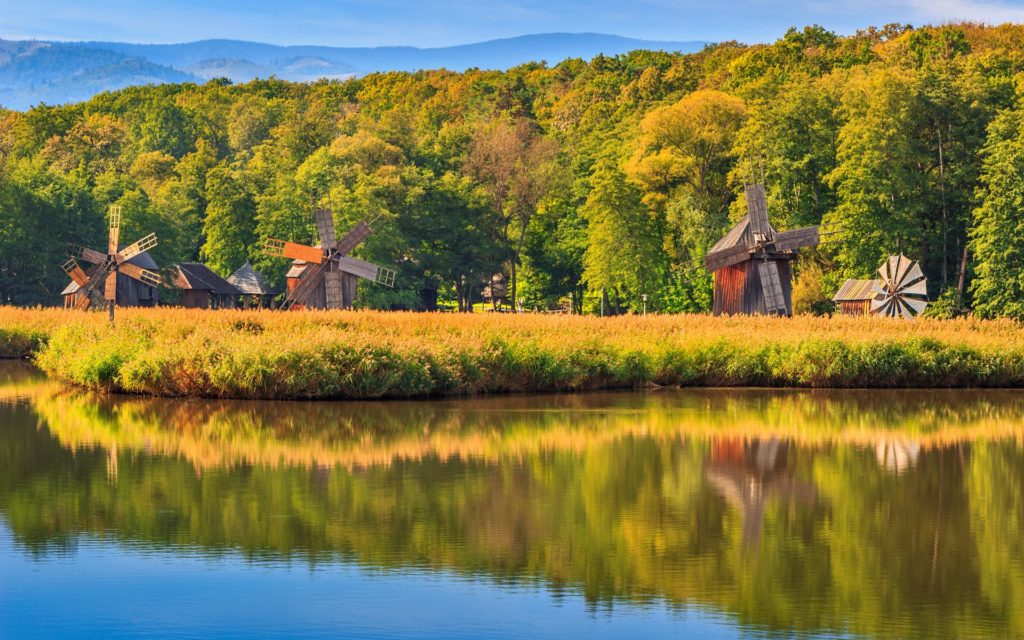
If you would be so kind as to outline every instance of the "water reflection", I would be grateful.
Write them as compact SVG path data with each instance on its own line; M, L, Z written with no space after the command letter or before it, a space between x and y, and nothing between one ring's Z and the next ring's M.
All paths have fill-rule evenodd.
M581 593L594 605L698 606L720 612L741 627L780 633L850 633L881 637L1024 636L1024 395L1012 392L816 392L713 390L380 404L253 403L102 398L57 389L40 379L7 371L0 376L0 398L20 399L0 406L0 514L24 549L42 558L73 547L84 534L160 550L186 549L213 556L235 551L255 560L289 558L318 567L338 559L378 570L443 570L509 585L542 584L553 593Z

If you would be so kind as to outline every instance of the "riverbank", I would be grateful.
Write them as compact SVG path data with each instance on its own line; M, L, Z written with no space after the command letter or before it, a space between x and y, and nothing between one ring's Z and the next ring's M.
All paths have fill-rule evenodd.
M30 357L49 375L70 383L100 390L148 395L280 399L338 399L430 397L515 392L572 391L660 386L869 387L1024 387L1024 328L1015 322L967 320L910 322L872 318L801 318L670 316L601 318L575 316L350 312L203 311L175 309L128 309L119 311L117 327L109 327L103 314L50 309L36 310L0 308L0 357Z

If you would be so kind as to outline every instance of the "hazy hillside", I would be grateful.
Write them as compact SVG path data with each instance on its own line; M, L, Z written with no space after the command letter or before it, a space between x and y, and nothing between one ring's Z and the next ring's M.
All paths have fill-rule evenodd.
M209 40L190 43L155 45L101 42L71 43L0 40L0 105L20 110L41 102L51 104L84 100L99 92L141 84L198 81L225 76L236 82L273 76L292 81L309 81L324 77L343 78L379 71L445 68L458 71L474 68L503 70L530 61L546 60L551 63L574 57L589 59L599 54L614 55L638 49L692 52L705 46L700 42L655 42L601 34L553 34L531 35L449 47L425 49L410 47L351 48L316 46L283 46L228 40Z

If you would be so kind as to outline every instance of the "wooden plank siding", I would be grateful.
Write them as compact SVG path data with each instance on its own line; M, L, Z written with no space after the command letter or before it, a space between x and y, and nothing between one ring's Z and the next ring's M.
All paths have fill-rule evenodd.
M842 301L838 302L838 310L841 315L848 315L857 316L868 315L870 312L870 300L858 300L854 301Z
M768 313L764 300L760 278L755 260L749 260L738 264L720 269L714 273L714 315L759 314L764 315ZM792 315L792 288L790 262L791 256L770 254L769 259L777 263L786 311L786 315Z

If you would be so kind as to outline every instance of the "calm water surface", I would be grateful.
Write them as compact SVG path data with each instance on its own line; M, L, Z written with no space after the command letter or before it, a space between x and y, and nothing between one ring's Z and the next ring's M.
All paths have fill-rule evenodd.
M1024 394L1009 392L827 392L708 390L404 403L257 403L100 398L59 388L24 366L0 363L0 638L315 637L419 638L874 637L885 638L1024 638Z

